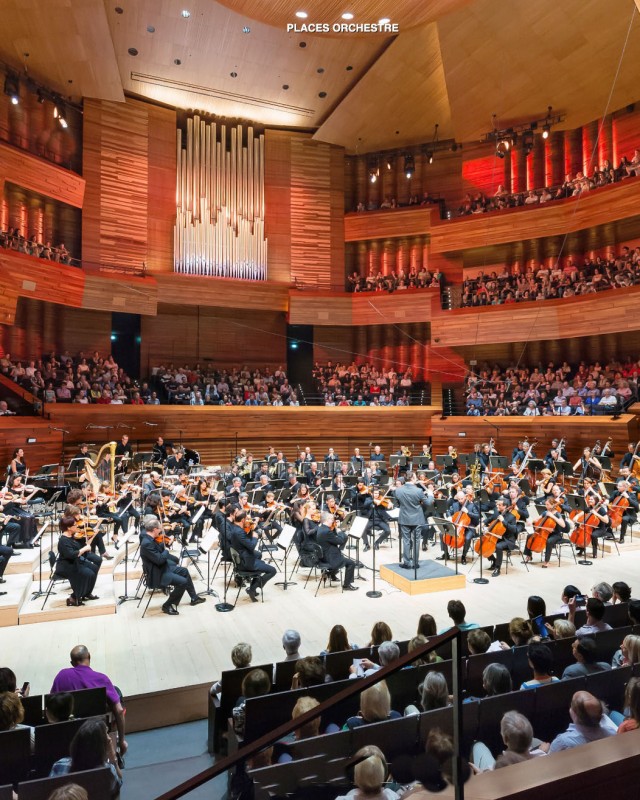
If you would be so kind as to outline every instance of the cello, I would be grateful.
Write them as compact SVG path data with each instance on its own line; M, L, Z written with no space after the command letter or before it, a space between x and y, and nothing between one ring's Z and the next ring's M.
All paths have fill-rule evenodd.
M589 513L586 511L578 511L576 515L573 519L576 527L572 532L569 537L572 543L579 549L585 549L591 544L592 534L592 530L598 527L600 523L600 519L593 513Z
M609 506L608 512L610 523L612 530L617 529L621 524L623 515L630 504L628 499L625 495L627 490L624 490L624 492L614 499Z
M528 549L532 552L543 552L546 547L548 538L553 532L556 526L556 522L548 511L534 524L534 532L528 537L527 544Z
M474 546L475 552L479 555L486 557L494 556L498 541L503 537L506 532L506 525L498 518L491 522L484 532L483 536L476 540Z
M442 537L444 544L451 548L458 549L464 546L466 529L470 526L471 520L464 507L466 504L466 498L459 511L453 513L451 520L455 527L456 531L455 535L446 533Z

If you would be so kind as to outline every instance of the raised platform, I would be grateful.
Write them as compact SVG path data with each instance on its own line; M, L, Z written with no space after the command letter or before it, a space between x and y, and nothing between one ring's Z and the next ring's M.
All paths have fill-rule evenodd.
M29 574L36 573L38 568L40 553L39 548L32 548L30 549L20 549L16 550L16 554L10 559L5 571L5 576L19 574ZM49 567L46 561L49 548L43 548L42 558L43 556L43 578L45 573L49 575Z
M387 564L380 567L380 579L383 580L409 595L414 595L466 588L467 582L466 576L461 573L456 574L455 570L449 568L438 562L428 560L420 563L417 574L412 570L403 569L396 563Z
M32 600L32 593L38 590L38 581L33 581L24 601L19 610L18 621L20 625L107 615L112 615L116 613L115 587L112 575L99 575L93 592L100 598L94 601L87 601L83 606L75 607L68 607L65 602L70 595L70 588L68 583L59 583L54 588L55 594L51 594L43 610L44 597ZM48 587L48 577L43 582L43 591Z
M7 593L0 595L0 627L5 627L17 625L19 621L19 610L28 595L28 591L32 584L31 576L25 573L12 575L5 573L5 583L0 584L0 591Z

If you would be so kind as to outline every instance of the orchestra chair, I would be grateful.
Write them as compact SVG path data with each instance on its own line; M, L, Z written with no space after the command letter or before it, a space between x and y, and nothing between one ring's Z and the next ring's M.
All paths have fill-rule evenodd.
M138 587L142 586L143 590L138 603L138 609L140 606L146 593L150 593L142 615L142 619L144 618L154 594L158 591L163 593L171 587L164 587L160 584L155 585L152 581L150 577L152 573L151 568L151 564L142 557L142 563L143 573L140 579Z
M293 677L296 671L297 663L296 661L284 661L282 662L276 662L274 670L274 678L272 688L272 692L282 692L290 690L292 683Z
M248 774L263 791L268 792L270 796L284 796L294 793L304 786L304 782L310 779L315 783L332 784L339 777L344 785L346 780L346 765L344 759L328 761L324 755L316 754L308 758L276 764L248 771Z
M568 531L566 535L567 538L563 538L561 541L554 544L552 550L552 554L554 551L558 560L558 566L561 566L562 549L565 547L569 547L570 550L576 564L578 563L573 542L568 538ZM541 553L541 560L543 557L545 553Z
M305 589L312 574L317 578L319 569L321 574L318 580L314 596L317 596L321 584L326 585L327 576L330 572L334 571L329 563L323 560L323 552L321 546L308 538L303 544L306 560L310 564L309 571L304 584ZM342 566L337 570L340 581L340 585L342 588ZM333 588L334 585L329 578L329 588Z
M385 720L357 727L352 731L351 746L351 756L363 747L375 743L383 752L388 762L404 754L413 755L418 755L421 750L419 739L419 729L420 715L416 714L393 720Z
M111 788L112 772L107 766L50 778L49 777L20 783L18 789L20 800L46 800L54 790L66 784L75 783L86 789L91 800L108 800L111 796Z
M233 576L238 587L235 600L233 604L234 609L237 604L241 590L245 581L251 582L256 577L261 577L262 573L258 571L243 569L238 551L231 547L229 549L233 564L234 569ZM260 586L259 589L262 603L264 601L263 586Z
M28 779L30 772L30 755L31 751L30 732L29 728L23 728L0 732L0 752L2 756L0 760L0 784L14 784Z
M41 610L44 610L46 604L52 592L55 585L65 583L69 579L57 573L56 569L58 558L53 551L49 551L48 558L50 569L50 576ZM41 564L39 568L43 568Z
M29 695L20 698L24 711L24 715L23 724L33 727L44 724L43 705L44 699L43 695Z
M13 800L14 795L13 793L13 789L12 785L7 785L3 786L0 786L0 800Z

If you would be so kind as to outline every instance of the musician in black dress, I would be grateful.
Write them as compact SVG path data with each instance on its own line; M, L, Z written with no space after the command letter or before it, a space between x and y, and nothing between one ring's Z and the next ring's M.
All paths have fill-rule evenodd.
M140 551L144 573L150 586L164 588L173 587L166 602L161 607L164 614L175 615L179 614L177 607L185 591L189 594L192 606L205 602L205 598L197 596L191 576L186 568L178 565L178 560L166 547L163 540L163 528L157 517L148 517L145 522L143 533L140 537Z
M584 448L582 456L576 462L573 466L573 470L579 477L580 481L583 481L585 477L597 478L600 474L602 470L601 462L592 454L591 449L588 447Z
M622 497L626 498L628 502L628 506L624 510L620 526L620 534L619 543L624 543L625 538L628 527L636 522L639 506L636 492L632 490L628 480L617 481L617 487L615 492L611 495L610 499L609 508L613 504L616 499Z
M257 602L257 589L263 589L267 582L276 575L276 568L262 560L256 552L260 540L257 531L248 532L244 530L243 524L246 516L245 511L238 511L235 516L230 538L230 547L238 553L241 569L256 573L251 579L247 593L253 602Z
M74 516L66 516L61 519L59 524L61 533L58 543L58 557L55 569L56 574L68 579L71 585L72 593L67 600L67 606L77 606L84 605L83 601L97 599L93 592L97 578L99 566L88 558L91 548L84 538L75 538L80 533Z
M599 540L607 537L611 538L609 526L609 518L607 513L607 509L600 498L595 493L590 493L585 496L585 502L586 506L585 517L593 516L597 518L598 522L597 526L588 528L591 534L592 556L596 560ZM585 549L576 547L576 553L583 556Z
M551 554L553 547L564 539L564 535L568 530L569 526L563 514L557 510L557 501L551 496L546 498L545 503L545 511L541 518L535 523L534 527L544 519L551 520L554 524L552 530L549 531L547 536L543 563L542 565L545 569L550 561ZM532 561L532 553L530 546L532 539L536 534L535 533L527 537L527 542L523 551L526 561Z
M353 584L356 563L342 554L342 549L347 541L347 534L337 530L334 516L326 512L322 512L320 525L317 530L316 539L323 552L323 560L330 565L330 578L336 579L338 571L343 567L345 571L343 585L343 591L355 591L359 588Z
M493 569L492 577L496 577L500 575L505 549L510 551L516 548L516 544L518 533L516 517L508 509L507 502L504 497L499 497L496 501L495 511L487 519L485 523L485 536L491 536L490 529L493 524L497 521L501 522L504 526L506 530L497 543L496 548L495 555L488 558Z

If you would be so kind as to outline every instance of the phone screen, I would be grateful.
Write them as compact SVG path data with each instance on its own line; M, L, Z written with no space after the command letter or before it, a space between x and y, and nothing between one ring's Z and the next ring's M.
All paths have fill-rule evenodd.
M532 622L539 635L543 638L548 638L549 635L544 623L544 615L538 615L532 619Z
M30 686L30 682L25 682L22 687L21 690L20 694L25 698L28 694Z

